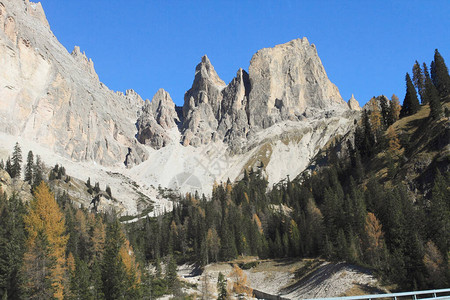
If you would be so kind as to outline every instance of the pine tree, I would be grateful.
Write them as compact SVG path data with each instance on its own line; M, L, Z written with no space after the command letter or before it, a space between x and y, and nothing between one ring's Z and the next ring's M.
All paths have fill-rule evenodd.
M428 68L425 62L423 63L423 67L424 85L424 91L422 100L422 104L428 104L429 102L429 100L427 94L427 89L426 85L427 83L427 79L430 79L431 81L430 75L428 71Z
M424 94L425 82L425 78L421 68L420 65L417 60L416 60L412 70L413 78L413 82L416 89L417 87L417 90L419 94L421 99L421 103L424 104Z
M20 145L16 142L13 153L12 158L12 171L13 173L11 177L14 178L20 178L21 172L22 155Z
M426 79L425 88L425 94L430 106L430 116L435 120L439 119L442 115L442 105L440 99L439 94L436 88L429 77Z
M432 73L432 76L433 82L437 89L441 97L444 97L450 94L450 76L447 67L443 58L438 51L438 49L435 49L434 60L434 69Z
M33 168L33 187L35 187L39 185L43 180L43 167L40 156L38 154L36 157L36 161Z
M7 200L6 193L0 196L0 297L8 293L9 299L20 299L24 298L23 289L24 278L22 272L25 237L23 217L25 215L26 209L22 201L18 196L14 194Z
M383 123L383 129L385 129L391 125L389 117L390 109L389 103L387 97L386 98L383 94L380 98L380 102L381 112Z
M28 278L32 278L29 283L28 286L32 291L42 286L48 287L47 281L50 279L53 298L62 299L64 294L64 289L66 266L65 254L68 237L65 234L65 224L64 217L53 195L46 184L42 182L35 188L34 193L35 197L31 204L30 212L24 218L25 224L25 228L28 234L27 244L27 250L25 254L25 271ZM42 264L39 269L35 269L35 262L38 258ZM48 273L42 276L38 276L43 270ZM48 289L46 288L40 291L48 294Z
M33 175L34 157L33 153L31 150L28 152L27 159L27 163L26 163L24 179L26 181L31 185L32 185Z
M5 167L5 171L9 174L12 179L14 173L11 161L11 159L9 156L6 161Z
M221 300L225 300L228 298L227 287L227 280L224 275L220 272L219 272L217 284L218 298L216 299Z
M418 100L416 91L412 82L409 74L407 72L406 77L406 93L402 108L400 114L401 117L409 116L414 114L417 113L420 108L419 100Z
M140 281L140 275L138 271L138 265L136 264L132 249L129 244L122 231L119 221L116 218L108 227L106 237L105 251L103 255L102 270L102 279L103 293L106 299L139 299L140 295L140 291L139 287Z

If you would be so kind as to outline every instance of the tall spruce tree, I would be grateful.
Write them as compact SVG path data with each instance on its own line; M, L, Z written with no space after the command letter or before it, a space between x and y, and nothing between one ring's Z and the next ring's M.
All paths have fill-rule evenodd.
M33 175L34 157L33 152L30 150L28 153L27 158L27 162L25 168L24 180L28 182L31 186L32 185Z
M39 185L43 180L43 167L40 156L38 155L37 154L35 163L33 166L33 185L31 186L35 187Z
M410 77L409 73L407 73L406 76L406 93L402 108L400 112L400 117L403 117L412 115L416 113L417 113L420 108L419 100L418 100L416 91Z
M429 77L428 79L427 77L425 87L425 91L426 97L429 102L430 108L430 116L435 120L439 119L441 117L442 113L442 105L440 99L439 94L436 88Z
M15 178L20 178L21 172L22 154L21 150L20 145L16 142L13 153L12 158L12 173L13 171L12 177Z
M423 64L423 69L422 67L423 72L424 80L425 83L424 88L425 89L422 100L422 104L428 104L429 102L429 100L427 94L427 90L426 85L427 79L431 79L430 75L428 71L428 68L425 62Z
M416 60L412 70L413 77L413 81L414 85L417 89L418 92L421 99L421 103L424 104L424 99L423 95L424 95L425 82L425 78L422 70L420 65L417 60Z
M437 89L441 97L444 97L450 94L450 76L447 67L443 58L440 54L438 50L439 49L435 49L434 60L434 71L432 72L432 76L433 82Z

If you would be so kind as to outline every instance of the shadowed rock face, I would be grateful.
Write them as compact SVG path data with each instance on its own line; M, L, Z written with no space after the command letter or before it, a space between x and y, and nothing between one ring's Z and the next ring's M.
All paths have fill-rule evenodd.
M170 137L166 132L172 128L176 127L179 122L174 103L169 94L164 90L160 88L153 98L151 102L146 101L142 109L142 113L138 119L137 124L138 131L137 136L138 141L143 144L149 145L156 149L159 149L165 146L171 141Z

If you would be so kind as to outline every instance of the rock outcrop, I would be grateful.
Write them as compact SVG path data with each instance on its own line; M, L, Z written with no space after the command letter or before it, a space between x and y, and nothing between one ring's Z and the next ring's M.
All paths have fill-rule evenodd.
M349 99L347 103L349 108L349 109L359 111L361 111L361 108L358 101L355 98L353 94L352 95L350 99Z
M168 92L160 88L154 96L151 102L146 101L142 109L142 112L137 122L138 131L137 136L138 141L143 144L149 145L156 149L159 149L167 145L171 140L171 139L167 131L177 126L179 120L175 109L175 105Z
M184 98L183 115L183 145L190 145L197 146L208 143L216 137L215 134L218 124L218 120L220 112L220 107L222 99L222 91L226 85L219 77L207 56L205 55L197 66L195 72L195 78L191 88L186 93Z

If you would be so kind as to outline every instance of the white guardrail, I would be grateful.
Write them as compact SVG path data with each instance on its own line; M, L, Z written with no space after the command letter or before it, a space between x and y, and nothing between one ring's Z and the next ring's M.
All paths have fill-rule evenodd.
M329 298L324 298L304 299L307 300L363 300L382 299L386 299L401 300L405 299L423 300L450 299L450 289L441 289L437 290L429 290L423 291L407 292L387 294L366 295L362 296L339 297Z

